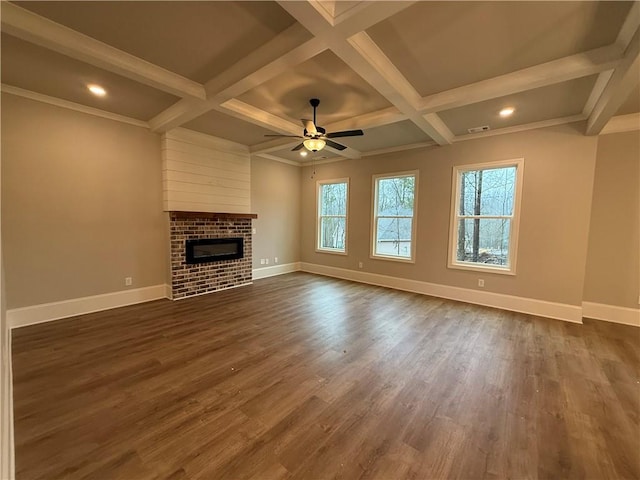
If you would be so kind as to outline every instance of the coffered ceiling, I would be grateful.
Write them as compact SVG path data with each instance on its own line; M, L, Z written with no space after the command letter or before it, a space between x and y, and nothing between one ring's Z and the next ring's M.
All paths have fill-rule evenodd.
M250 146L251 153L288 162L304 163L314 159L357 158L364 155L429 145L444 145L466 139L582 120L585 134L599 134L614 116L617 124L628 129L640 124L639 51L640 2L484 2L320 1L270 2L172 1L2 2L2 91L115 118L161 132L180 126ZM302 157L290 149L300 141L295 138L267 138L266 134L300 135L303 128L299 119L312 117L309 98L320 98L317 123L329 131L362 128L365 136L339 139L348 148L340 153L330 148ZM87 83L103 85L108 94L98 99L87 91ZM497 113L506 106L516 108L512 116L503 119ZM469 129L488 125L489 131L469 134Z

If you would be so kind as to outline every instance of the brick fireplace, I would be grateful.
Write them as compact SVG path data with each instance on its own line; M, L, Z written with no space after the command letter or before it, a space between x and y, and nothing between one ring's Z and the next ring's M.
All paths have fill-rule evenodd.
M245 214L171 211L170 216L171 278L172 296L174 300L212 292L224 289L252 283L252 219L258 216L254 214ZM202 263L187 263L185 244L187 240L216 239L222 238L243 238L243 258Z

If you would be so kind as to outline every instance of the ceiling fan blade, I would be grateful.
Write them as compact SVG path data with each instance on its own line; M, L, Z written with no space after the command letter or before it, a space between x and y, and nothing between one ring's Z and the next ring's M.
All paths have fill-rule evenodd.
M316 127L313 121L306 119L301 119L301 121L305 128L307 132L311 135L317 135L318 133L316 129Z
M300 138L305 138L297 135L291 135L273 134L266 134L263 136L268 137L281 137Z
M346 131L334 132L327 134L326 133L326 138L350 137L353 136L361 136L364 134L362 130L358 129L356 130L350 130Z
M291 151L297 151L301 149L304 145L305 144L301 143L299 144L293 148L292 149Z
M339 144L328 139L326 139L326 145L337 150L341 151L346 149L347 147L343 145Z

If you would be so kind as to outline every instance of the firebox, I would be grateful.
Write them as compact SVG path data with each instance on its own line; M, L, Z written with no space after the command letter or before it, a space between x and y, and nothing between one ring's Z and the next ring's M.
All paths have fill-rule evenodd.
M243 237L237 238L208 238L202 239L186 240L185 246L186 250L186 264L192 264L221 261L226 260L239 259L243 258Z

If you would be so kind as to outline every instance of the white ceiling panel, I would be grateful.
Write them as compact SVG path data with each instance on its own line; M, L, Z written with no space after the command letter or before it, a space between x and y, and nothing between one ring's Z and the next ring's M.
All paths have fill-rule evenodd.
M232 2L220 1L23 1L14 3L20 6L91 37L193 80L203 83L220 73L293 24L294 20L275 2L251 1Z
M265 135L278 133L233 117L215 110L212 110L185 124L183 128L186 128L210 135L215 136L246 145L253 145L261 143L269 139Z
M613 43L631 6L631 2L568 2L564 1L512 2L455 2L420 2L371 28L368 33L422 96L469 84Z
M451 130L457 135L469 134L468 129L485 125L489 126L493 130L542 121L555 118L561 118L581 114L584 106L595 83L596 77L592 76L523 92L441 112L441 117ZM504 118L499 115L500 110L507 107L515 108L515 112L511 116Z
M319 55L286 71L282 74L240 96L240 100L276 115L297 122L302 118L312 118L312 108L309 104L310 98L317 98L321 101L317 111L317 123L322 126L389 107L389 102L334 54L328 50Z

